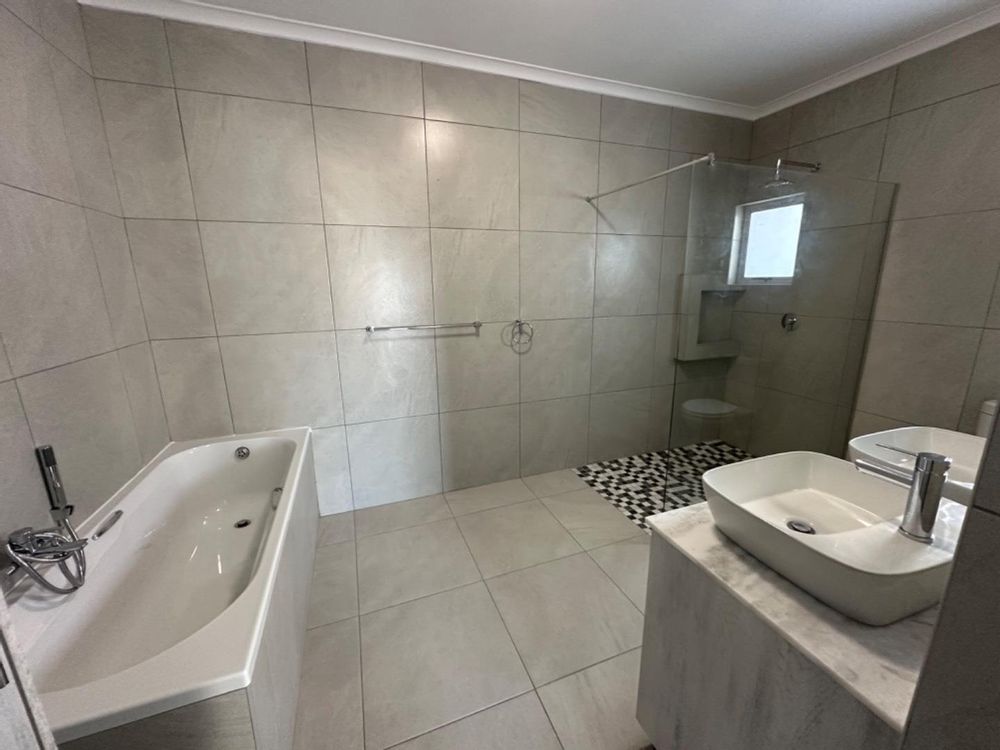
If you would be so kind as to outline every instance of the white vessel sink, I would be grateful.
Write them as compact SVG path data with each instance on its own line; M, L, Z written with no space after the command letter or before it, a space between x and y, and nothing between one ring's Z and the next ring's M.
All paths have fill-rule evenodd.
M953 460L942 495L947 498L966 505L970 504L975 481L986 441L983 437L932 427L915 426L895 429L857 437L849 441L848 454L850 459L864 458L881 465L909 469L913 468L913 458L879 445L889 445L914 453L923 451L944 454Z
M944 590L957 538L965 515L965 506L943 499L934 531L934 542L929 545L909 540L896 531L905 506L906 491L901 487L860 472L849 462L818 453L791 452L754 459L713 469L703 475L703 486L717 527L740 546L798 586L840 612L869 625L885 625L936 604ZM803 533L788 527L794 521L802 522L816 533Z

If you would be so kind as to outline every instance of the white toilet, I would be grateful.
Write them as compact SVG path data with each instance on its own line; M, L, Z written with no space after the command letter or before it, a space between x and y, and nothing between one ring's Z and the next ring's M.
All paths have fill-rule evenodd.
M739 407L734 404L715 398L692 398L683 402L681 406L681 416L686 428L685 432L689 433L696 441L716 439L721 436L723 427L737 419L740 413Z

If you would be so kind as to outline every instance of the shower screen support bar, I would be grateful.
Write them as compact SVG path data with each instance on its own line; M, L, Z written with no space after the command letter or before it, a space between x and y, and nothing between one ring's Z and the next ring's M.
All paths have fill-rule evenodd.
M659 178L674 172L682 170L703 162L714 163L716 159L714 152L656 173L647 177L586 197L585 200L593 205L595 201L601 197L618 192Z
M427 330L448 329L472 327L478 331L482 326L482 322L477 320L469 323L435 324L421 325L399 326L367 326L365 329L368 334L377 332L401 330Z

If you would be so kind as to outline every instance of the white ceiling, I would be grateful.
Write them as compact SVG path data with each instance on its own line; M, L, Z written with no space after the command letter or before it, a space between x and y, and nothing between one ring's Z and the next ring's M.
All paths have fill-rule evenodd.
M80 0L85 3L155 13L159 15L397 54L611 93L754 118L1000 21L1000 4L993 0L211 0Z

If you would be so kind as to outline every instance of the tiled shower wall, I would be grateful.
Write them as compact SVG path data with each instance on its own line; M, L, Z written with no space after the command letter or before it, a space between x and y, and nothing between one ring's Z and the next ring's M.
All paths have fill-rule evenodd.
M322 511L329 513L552 470L665 445L671 398L674 284L681 257L687 212L686 182L660 180L602 201L597 212L582 197L712 150L729 157L749 157L750 123L380 56L85 8L84 24L171 438L182 439L305 424L314 426ZM467 331L366 333L364 326L467 322L484 321L479 336ZM517 317L532 321L536 336L527 352L509 347L510 326Z
M82 517L92 512L169 440L135 277L78 6L74 0L5 0L0 7L0 538L21 525L49 525L48 506L33 453L34 444L53 443L72 499Z
M930 425L972 432L981 400L1000 397L1000 290L996 284L1000 265L1000 55L1000 27L993 27L756 122L753 131L753 157L763 159L785 154L794 159L819 160L831 171L899 183L851 432L860 434L907 424Z

